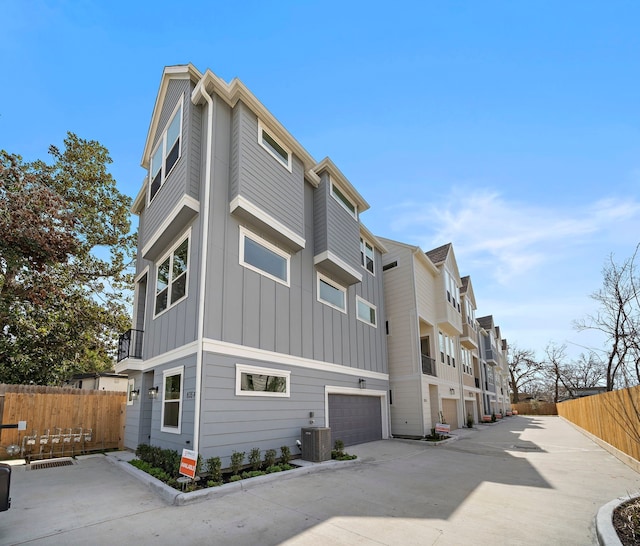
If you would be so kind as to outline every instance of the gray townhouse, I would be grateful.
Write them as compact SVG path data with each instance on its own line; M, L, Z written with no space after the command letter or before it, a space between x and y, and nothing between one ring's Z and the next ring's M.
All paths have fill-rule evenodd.
M232 452L290 446L293 454L300 453L295 444L303 427L330 427L332 437L349 445L389 437L388 375L382 266L383 243L362 224L360 216L370 206L330 159L315 160L238 79L225 82L209 70L202 73L190 64L164 68L142 157L142 166L148 171L132 207L139 219L134 308L131 329L120 336L117 372L129 374L124 446L135 449L141 442L173 449L191 448L206 458L219 455L227 466Z

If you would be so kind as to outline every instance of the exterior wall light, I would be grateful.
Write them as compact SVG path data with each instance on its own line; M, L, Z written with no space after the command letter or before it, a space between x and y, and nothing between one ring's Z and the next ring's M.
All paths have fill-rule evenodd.
M131 400L135 400L138 398L140 391L140 389L134 389L136 390L132 390L130 394L131 394Z
M362 389L366 389L366 379L362 378L360 378L359 381L359 387Z
M158 397L159 387L156 386L154 387L149 388L148 393L148 398L151 399L155 399Z

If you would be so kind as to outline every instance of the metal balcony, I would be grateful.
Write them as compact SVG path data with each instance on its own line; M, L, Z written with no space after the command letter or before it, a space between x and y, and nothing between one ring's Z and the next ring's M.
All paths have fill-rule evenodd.
M436 368L436 363L434 359L426 355L422 354L421 355L422 369L422 373L428 375L432 376L437 377Z
M119 336L118 345L118 350L117 363L127 358L133 358L142 359L143 330L130 329Z

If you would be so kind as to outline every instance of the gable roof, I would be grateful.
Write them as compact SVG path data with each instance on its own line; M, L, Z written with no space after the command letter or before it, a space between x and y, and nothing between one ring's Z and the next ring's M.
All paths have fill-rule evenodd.
M494 325L493 317L492 315L488 315L483 317L477 318L478 324L479 322L480 327L488 331L493 329Z
M434 264L438 265L446 260L452 246L451 242L446 244L432 250L428 251L425 253L431 260Z

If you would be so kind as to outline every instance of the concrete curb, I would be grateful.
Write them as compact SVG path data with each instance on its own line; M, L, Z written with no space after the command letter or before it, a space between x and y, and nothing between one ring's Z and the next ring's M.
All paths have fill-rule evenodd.
M346 467L361 463L361 458L348 461L327 461L320 463L305 462L302 466L286 471L274 473L224 484L220 486L207 488L187 493L183 493L179 491L130 464L129 461L136 457L132 454L117 452L107 454L107 460L143 483L153 492L169 504L175 506L182 506L224 496L231 493L242 491L246 491L263 484L278 481L286 480L305 475L331 469ZM295 465L295 460L291 463Z
M637 495L628 495L630 496L620 497L611 501L600 508L597 513L596 518L596 531L598 539L600 545L605 546L622 546L622 544L613 525L612 519L614 510L621 504L627 501L637 497Z

